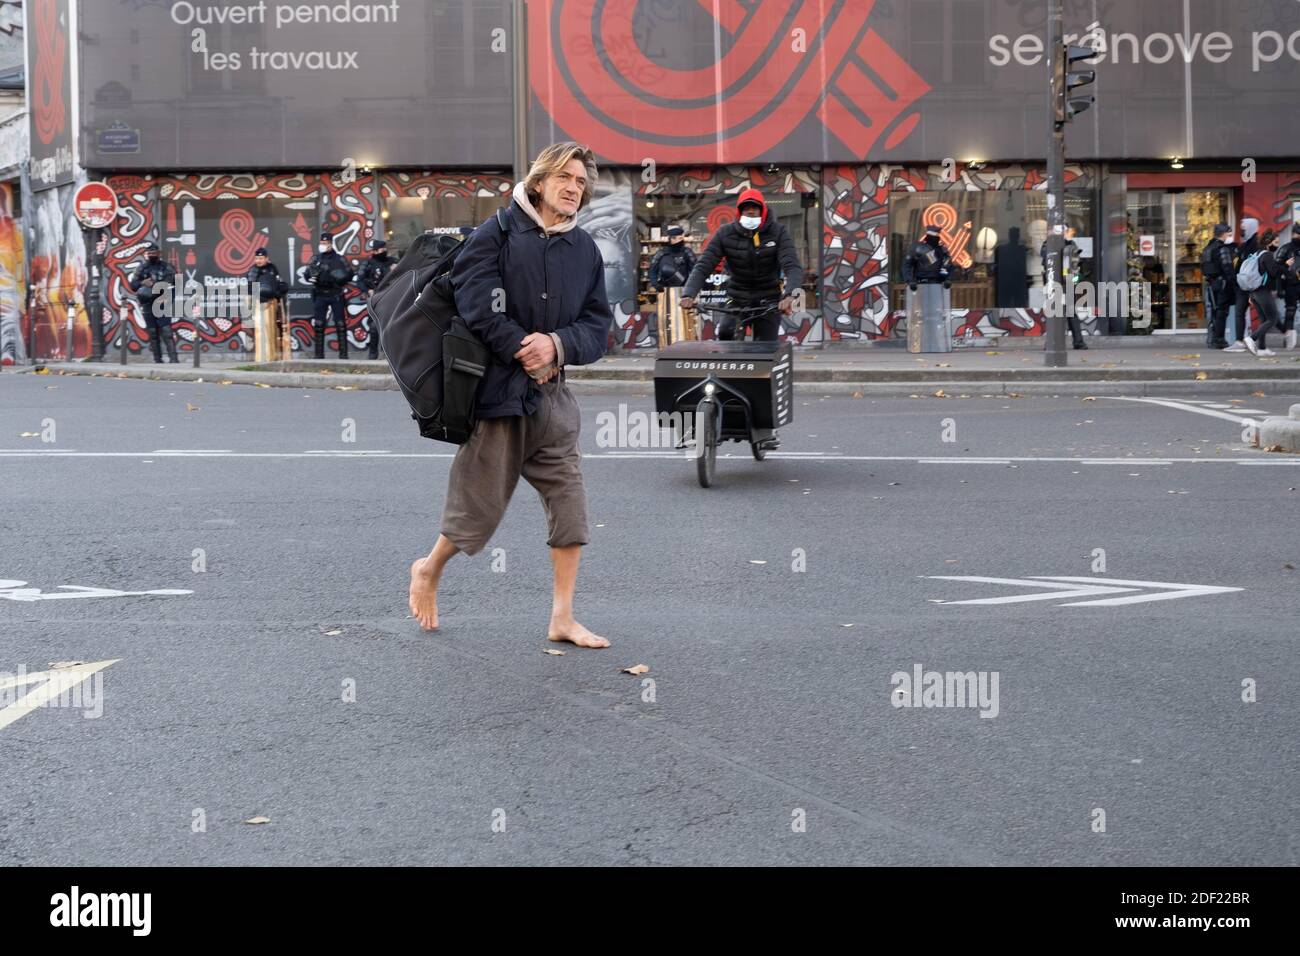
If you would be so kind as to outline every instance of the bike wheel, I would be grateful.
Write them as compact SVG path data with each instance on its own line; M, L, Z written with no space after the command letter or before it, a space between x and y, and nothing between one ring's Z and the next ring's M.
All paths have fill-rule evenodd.
M701 486L707 488L712 485L716 468L717 436L715 417L717 412L716 406L711 401L701 401L696 410L695 429L697 476Z

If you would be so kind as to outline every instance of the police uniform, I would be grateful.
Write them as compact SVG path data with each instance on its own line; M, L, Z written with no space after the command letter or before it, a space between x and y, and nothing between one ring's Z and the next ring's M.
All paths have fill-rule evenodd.
M357 285L363 292L368 304L372 295L395 264L395 260L387 255L386 242L382 240L373 240L370 244L372 255L362 266L358 274ZM369 358L378 359L379 343L378 330L372 317L367 313L367 341Z
M146 259L137 269L129 283L130 289L135 293L143 314L154 362L163 363L162 351L165 344L169 362L178 363L174 329L172 327L171 304L174 299L175 269L159 257L149 259L149 254L161 252L155 243L149 243L146 247Z
M332 244L328 251L313 256L305 271L305 279L312 287L314 346L314 358L324 359L325 328L331 311L338 341L338 358L348 359L348 345L344 296L346 288L353 278L353 271L346 261L332 246L333 234L323 233L319 241Z

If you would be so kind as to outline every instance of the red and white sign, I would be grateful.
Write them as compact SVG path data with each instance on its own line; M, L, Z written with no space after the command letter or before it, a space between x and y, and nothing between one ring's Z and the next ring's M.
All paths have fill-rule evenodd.
M117 194L103 182L89 182L79 188L74 197L74 215L84 227L93 229L106 227L111 224L118 214Z
M1139 255L1144 256L1154 256L1156 253L1156 244L1154 235L1140 235L1139 242Z

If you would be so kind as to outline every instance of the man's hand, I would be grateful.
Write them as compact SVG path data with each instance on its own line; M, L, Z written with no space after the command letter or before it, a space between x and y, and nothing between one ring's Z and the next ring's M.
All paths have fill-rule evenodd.
M514 354L514 358L519 361L530 375L555 362L557 355L555 345L548 334L534 332L526 336L522 341L520 350Z
M695 303L694 298L688 297L683 297L680 301L681 307L686 310L693 310L695 307Z
M559 375L559 368L555 363L551 363L544 368L534 373L529 373L531 378L539 385L544 384Z
M792 297L789 296L782 298L778 305L778 308L781 313L787 316L792 315L794 302Z

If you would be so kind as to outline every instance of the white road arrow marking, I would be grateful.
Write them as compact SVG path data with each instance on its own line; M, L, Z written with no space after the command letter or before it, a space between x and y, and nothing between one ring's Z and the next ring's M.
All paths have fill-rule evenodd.
M1159 593L1072 603L1064 606L1113 606L1175 599L1189 597L1243 591L1240 587L1216 586L1147 581L1129 581L1076 577L1055 577L1043 579L1066 582L1094 581L1103 584L1128 585L1137 588L1154 588L1167 589Z
M167 596L193 594L191 590L175 589L161 589L142 591L126 591L114 589L69 585L59 586L59 590L69 593L46 593L37 588L25 587L26 582L11 580L0 580L0 599L5 599L23 602L31 602L43 600L97 598L162 595Z
M1074 584L1074 589L1029 594L1011 595L989 598L938 602L945 604L963 604L984 605L1056 600L1072 598L1095 598L1099 595L1141 591L1145 589L1162 589L1154 593L1130 593L1125 596L1075 601L1066 601L1058 606L1115 606L1242 591L1244 588L1134 580L1110 579L1076 576L1035 576L1020 579L977 576L928 576L932 579L1010 585L1035 588L1055 588L1062 584Z
M1041 601L1133 591L1133 588L1118 587L1085 586L1067 590L1056 590L1045 594L1039 593L957 601L943 601L944 604L1002 604ZM933 579L967 581L982 583L1001 584L1042 588L1054 588L1058 585L1035 580L977 576L929 576Z
M88 678L120 660L113 659L97 662L80 664L69 667L17 675L0 675L0 692L16 687L38 682L44 683L7 706L0 708L0 729L4 728L36 709L45 706ZM8 698L9 694L0 694L0 699Z

